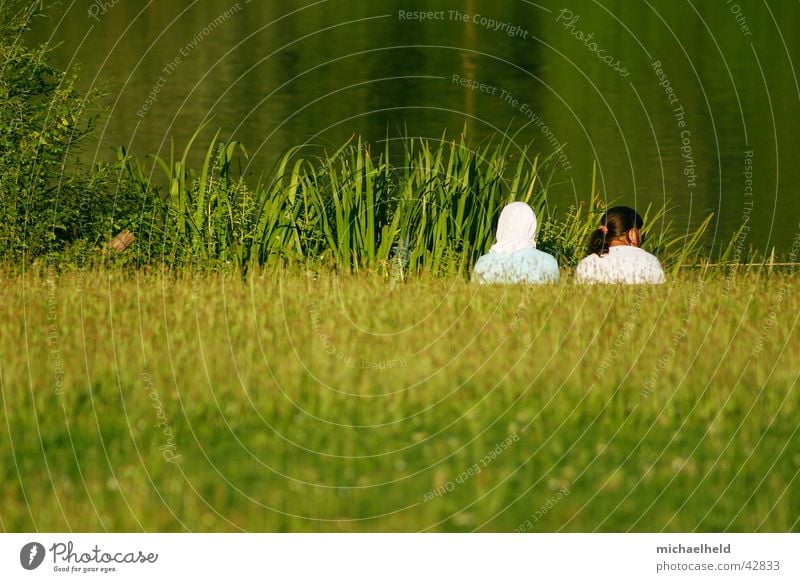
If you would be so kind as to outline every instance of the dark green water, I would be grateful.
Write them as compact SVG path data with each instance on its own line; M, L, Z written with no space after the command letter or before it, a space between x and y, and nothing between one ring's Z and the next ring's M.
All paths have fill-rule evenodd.
M80 63L85 88L94 83L108 87L111 93L97 146L86 155L109 159L112 146L124 144L137 154L168 153L170 137L180 147L204 119L247 146L254 175L266 170L285 147L306 142L331 146L359 132L372 143L407 129L409 134L439 138L444 130L456 138L465 124L477 140L509 131L521 145L534 139L534 149L548 154L561 145L564 149L554 177L551 202L562 208L589 195L593 161L597 161L601 192L606 198L639 207L671 198L675 223L682 228L697 224L709 211L716 215L707 243L720 245L746 219L751 228L745 242L787 253L800 229L797 189L800 182L800 88L795 67L800 61L800 4L793 2L662 1L530 2L525 0L373 1L322 0L317 2L204 0L191 2L69 1L36 26L35 38L61 43L56 56L63 65ZM415 11L434 11L433 17L420 22Z

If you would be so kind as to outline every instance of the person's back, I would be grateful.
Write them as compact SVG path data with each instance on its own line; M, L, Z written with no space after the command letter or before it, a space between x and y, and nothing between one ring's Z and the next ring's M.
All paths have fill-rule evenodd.
M579 264L576 270L576 280L580 283L659 284L665 282L664 273L659 261L655 256L639 248L642 239L641 230L643 223L641 216L632 208L621 206L608 209L601 219L601 224L590 236L588 254Z
M559 277L558 265L554 257L535 248L536 217L529 205L523 202L513 202L504 207L498 220L497 241L491 248L489 253L480 257L473 268L472 277L473 282L488 284L533 284L557 282Z
M637 247L629 246L616 246L609 248L607 253L603 255L591 254L584 258L579 264L576 270L576 278L579 282L588 283L658 284L664 282L664 273L659 261L655 256Z
M531 284L553 282L557 282L559 275L558 265L554 257L537 249L533 248L520 250L509 254L504 254L491 252L479 258L474 267L472 277L475 282L491 284L506 283L527 283Z

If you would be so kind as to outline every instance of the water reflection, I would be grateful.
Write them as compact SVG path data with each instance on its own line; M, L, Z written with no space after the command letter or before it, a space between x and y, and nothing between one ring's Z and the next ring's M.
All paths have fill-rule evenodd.
M87 155L110 158L112 145L127 144L134 153L166 152L172 137L180 146L205 119L248 146L253 173L268 169L279 152L297 143L338 144L357 132L373 143L401 131L437 138L445 131L456 138L465 123L479 141L510 128L522 144L534 139L535 149L547 154L564 143L567 163L557 168L551 202L563 207L587 196L596 159L602 195L640 206L670 198L675 204L674 218L681 225L695 224L710 210L717 214L713 232L725 238L751 215L750 244L789 246L799 228L791 191L798 182L798 83L793 64L798 61L798 4L739 2L736 15L727 7L709 3L633 3L617 0L567 7L577 19L565 28L561 3L513 1L497 3L482 0L349 2L344 0L311 2L206 0L188 3L107 3L106 13L89 15L93 2L74 2L39 25L35 37L62 42L56 54L63 63L82 62L84 84L107 84L112 96L98 147ZM674 108L652 64L659 60L685 113L686 127L679 127ZM744 171L747 152L752 152L753 207L747 215ZM696 178L693 186L685 173L683 131L689 131ZM444 18L436 20L400 19L399 11L442 11ZM493 94L454 83L454 75L498 89ZM623 77L599 57L601 49L630 73ZM138 115L162 76L161 87L143 115ZM527 32L510 37L511 26ZM178 57L180 61L165 75L165 68Z

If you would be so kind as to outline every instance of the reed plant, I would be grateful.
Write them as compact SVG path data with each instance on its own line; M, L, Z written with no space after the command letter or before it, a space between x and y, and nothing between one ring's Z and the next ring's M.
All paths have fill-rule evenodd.
M332 269L339 272L369 272L403 278L409 275L466 276L474 263L493 243L498 214L505 204L519 199L532 205L540 218L539 247L555 255L562 267L574 266L583 255L586 241L605 205L594 178L584 201L561 212L547 197L555 171L554 156L543 157L505 137L472 145L465 129L457 139L448 139L445 133L437 140L405 136L385 140L379 149L356 136L333 151L311 156L307 147L289 148L254 186L247 185L241 167L248 162L247 150L238 142L220 142L218 131L209 142L199 172L187 163L204 127L200 127L179 156L172 146L168 160L155 155L141 163L120 149L120 161L140 192L156 192L150 212L141 212L132 228L143 231L136 260L146 263L160 262L169 266L196 265L206 268L224 264L241 268L281 266ZM679 231L669 218L669 203L645 208L646 247L657 254L666 267L674 271L683 266L699 263L704 256L703 238L714 216L709 214L696 229ZM720 258L727 260L735 238Z

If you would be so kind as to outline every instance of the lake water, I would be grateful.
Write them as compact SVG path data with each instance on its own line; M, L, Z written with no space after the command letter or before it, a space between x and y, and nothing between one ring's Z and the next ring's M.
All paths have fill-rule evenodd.
M601 193L608 199L642 208L652 201L673 200L675 224L682 228L698 224L710 211L717 215L706 242L719 245L745 220L751 228L745 242L787 253L800 229L797 188L800 183L800 89L794 65L800 62L800 6L797 2L655 1L600 0L596 2L502 1L367 1L210 0L178 2L70 1L37 24L33 37L60 43L55 55L63 66L80 63L83 87L103 85L111 92L98 140L85 155L109 160L114 146L125 145L135 154L167 153L171 137L180 148L202 121L212 120L200 149L220 126L224 137L243 141L251 156L249 170L257 177L285 148L302 143L331 147L358 133L372 143L402 134L457 137L465 124L476 140L509 132L545 155L563 147L553 178L550 202L562 209L588 197L595 159Z

